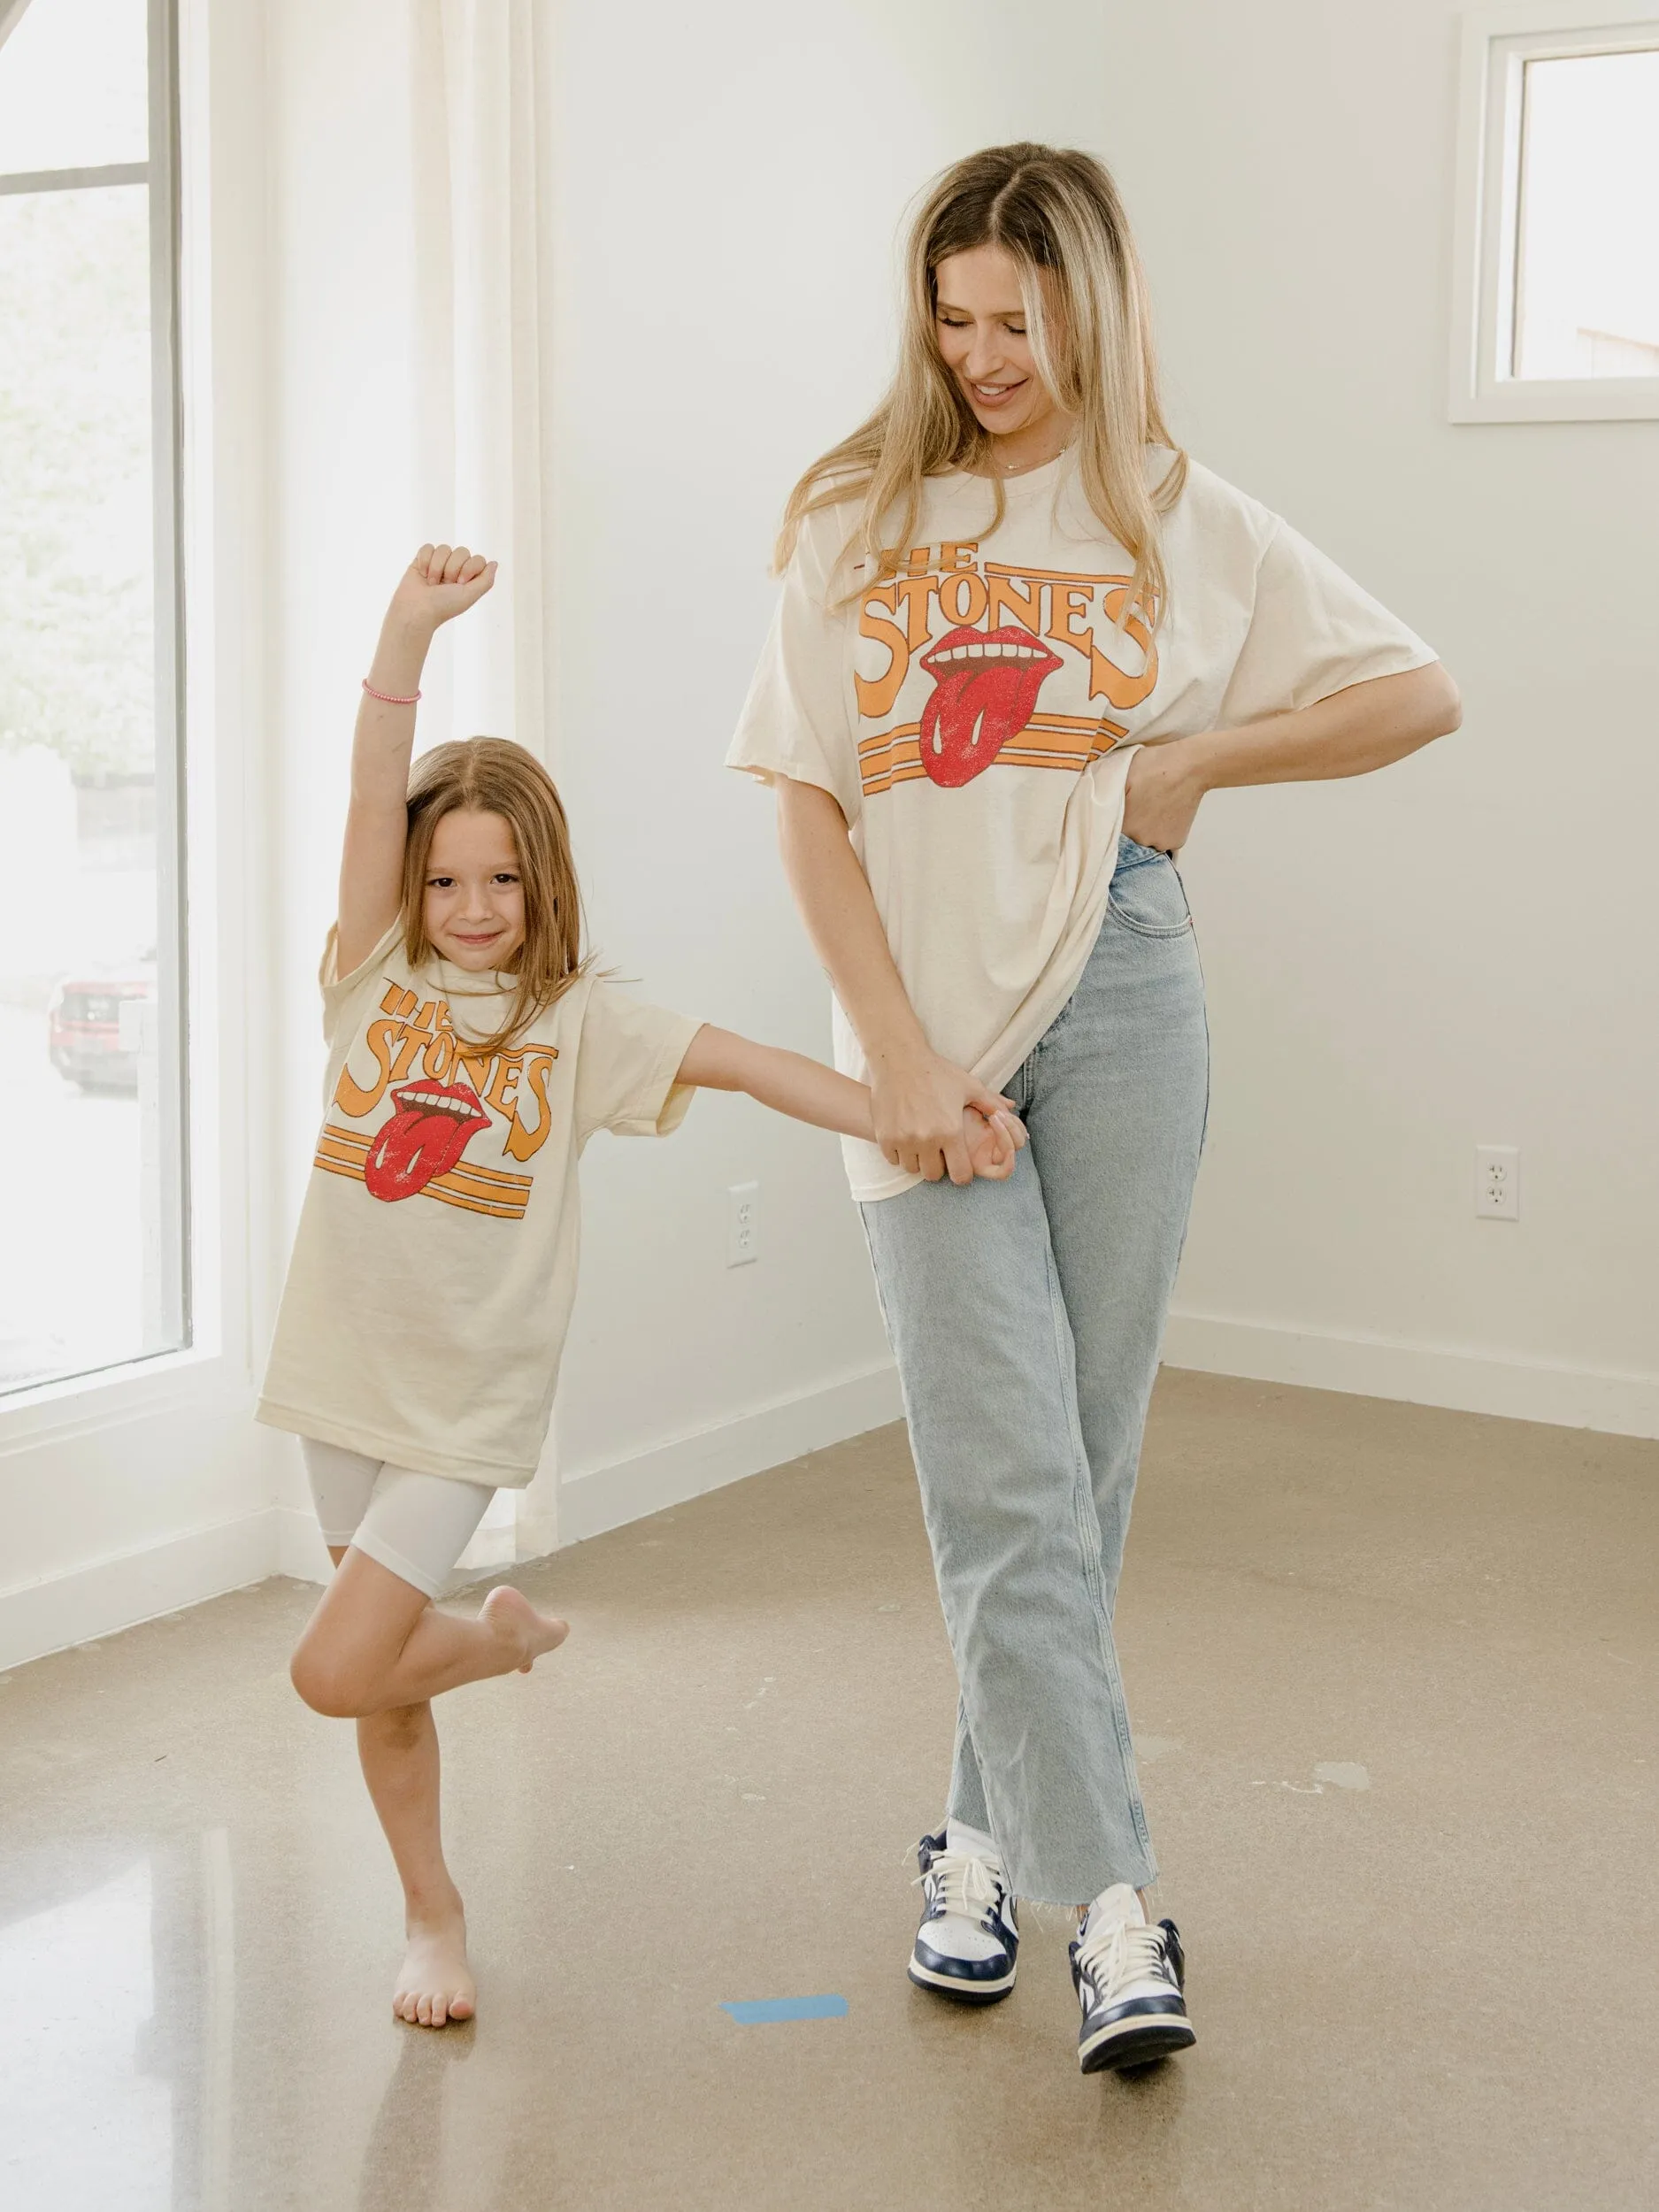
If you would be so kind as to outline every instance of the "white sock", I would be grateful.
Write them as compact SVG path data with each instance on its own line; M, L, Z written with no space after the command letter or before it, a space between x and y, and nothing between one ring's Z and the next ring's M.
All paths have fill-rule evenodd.
M1001 1870L1001 1858L994 1839L987 1833L950 1816L947 1821L945 1847L948 1852L988 1860Z
M1137 1926L1148 1924L1138 1893L1133 1886L1119 1883L1106 1889L1092 1902L1079 1929L1079 1936L1087 1932L1093 1924L1099 1928L1118 1921Z
M925 1924L927 1941L944 1956L976 1962L996 1955L1001 1948L1001 1941L980 1926L977 1914L948 1911L942 1917ZM989 1862L1000 1878L1002 1863L993 1838L982 1831L952 1818L947 1818L944 1847L947 1852Z

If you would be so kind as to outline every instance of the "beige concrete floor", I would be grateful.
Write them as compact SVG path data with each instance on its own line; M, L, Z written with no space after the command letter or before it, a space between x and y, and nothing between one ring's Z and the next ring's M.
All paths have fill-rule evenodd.
M570 1645L528 1679L479 1686L446 1700L449 1823L483 1985L479 2023L434 2036L389 2019L398 1924L391 1873L356 1772L349 1730L297 1706L285 1659L314 1594L279 1580L0 1678L0 2200L10 2212L541 2212L1122 2207L1259 2212L1621 2212L1659 2205L1656 1624L1659 1446L1317 1394L1168 1373L1156 1398L1118 1625L1167 1909L1186 1932L1198 2049L1141 2079L1078 2077L1062 1926L1029 1923L1015 1997L987 2013L953 2011L908 1986L910 1845L939 1811L955 1694L901 1429L879 1432L561 1555L522 1580L574 1620ZM846 1997L844 2019L740 2027L720 2000L829 1993Z

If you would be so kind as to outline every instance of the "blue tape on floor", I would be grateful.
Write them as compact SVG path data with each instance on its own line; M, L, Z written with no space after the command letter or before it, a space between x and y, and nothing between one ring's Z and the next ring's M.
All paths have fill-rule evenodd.
M738 2023L747 2024L801 2020L844 2017L849 2010L847 2001L840 1995L826 1995L755 2001L724 2001L722 2006Z

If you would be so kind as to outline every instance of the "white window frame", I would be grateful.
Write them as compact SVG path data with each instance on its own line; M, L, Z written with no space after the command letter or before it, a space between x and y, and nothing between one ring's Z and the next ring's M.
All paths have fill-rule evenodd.
M184 830L188 780L185 706L182 390L179 354L180 287L178 0L147 0L148 150L144 161L0 173L0 193L8 196L142 183L146 187L149 219L156 744L156 862L159 896L156 918L159 973L154 1059L141 1074L141 1109L146 1126L142 1199L147 1271L146 1328L176 1341L113 1362L75 1369L0 1394L0 1412L50 1402L159 1361L175 1363L193 1352L192 1117L187 1052L191 965L188 935L188 855ZM0 0L0 48L33 1Z
M248 129L245 111L261 89L257 20L214 0L146 0L151 23L164 22L169 50L164 132L150 150L152 222L163 169L167 231L165 335L174 373L165 380L175 474L173 533L164 556L174 594L167 638L180 734L165 804L157 764L158 835L173 838L173 887L192 925L180 929L177 1003L188 1012L181 1034L165 1042L178 1056L182 1125L175 1153L188 1329L180 1348L43 1381L0 1395L0 1508L8 1476L34 1455L137 1422L177 1421L181 1454L207 1424L219 1449L225 1417L245 1421L250 1401L252 1346L269 1327L271 1299L258 1294L271 1263L269 1224L249 1180L261 1136L268 1151L272 1073L246 1010L270 964L257 853L257 751L262 740L263 566L248 547L248 516L261 513L264 390L246 368L265 337L249 271L264 272L263 139ZM236 745L216 742L225 727L238 732ZM0 23L20 11L0 0Z
M1659 419L1659 376L1560 380L1516 379L1509 367L1517 233L1522 95L1527 61L1659 48L1659 0L1499 0L1463 15L1449 403L1450 419L1463 423Z

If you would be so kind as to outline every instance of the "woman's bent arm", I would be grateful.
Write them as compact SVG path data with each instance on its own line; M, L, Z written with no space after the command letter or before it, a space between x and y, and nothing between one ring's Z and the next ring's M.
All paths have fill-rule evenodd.
M972 1181L973 1170L964 1139L964 1108L987 1117L1012 1112L1012 1102L932 1051L898 975L868 883L849 841L846 820L835 798L818 787L782 778L778 782L780 838L785 871L810 940L864 1048L871 1071L871 1106L875 1141L889 1163L934 1181L948 1174L957 1185Z
M1125 830L1136 841L1164 850L1176 850L1185 842L1200 802L1210 790L1263 783L1345 778L1390 764L1459 726L1460 698L1451 677L1437 661L1407 672L1361 681L1310 706L1227 730L1209 732L1145 746L1129 765Z

